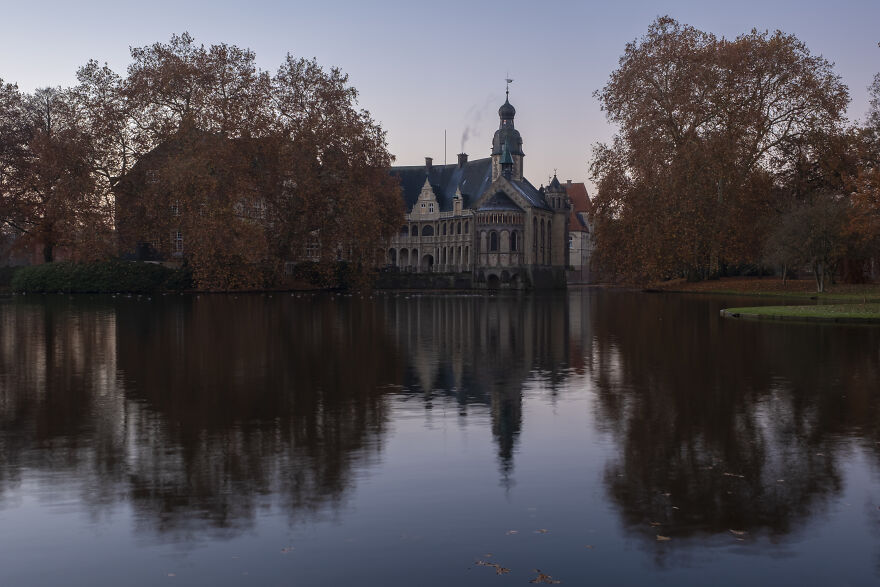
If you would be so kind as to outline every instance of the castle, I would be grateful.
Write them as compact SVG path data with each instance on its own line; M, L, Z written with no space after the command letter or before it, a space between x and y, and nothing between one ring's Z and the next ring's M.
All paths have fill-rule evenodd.
M396 166L390 172L400 180L406 209L406 223L392 240L387 251L387 263L401 272L458 274L461 278L456 282L479 288L508 288L513 289L565 287L569 258L569 222L571 203L565 189L555 175L547 187L535 188L523 175L523 141L514 124L516 109L509 103L509 93L499 112L499 128L494 134L490 157L469 161L466 153L459 154L457 164L433 165L432 158L426 158L425 166Z

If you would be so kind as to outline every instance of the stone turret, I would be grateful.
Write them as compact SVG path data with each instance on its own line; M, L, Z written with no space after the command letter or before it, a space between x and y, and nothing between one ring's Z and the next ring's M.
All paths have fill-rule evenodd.
M560 183L555 173L553 177L544 191L544 197L547 202L554 212L552 224L553 241L563 245L552 250L552 264L566 266L570 265L568 240L569 242L569 217L572 205L564 186Z

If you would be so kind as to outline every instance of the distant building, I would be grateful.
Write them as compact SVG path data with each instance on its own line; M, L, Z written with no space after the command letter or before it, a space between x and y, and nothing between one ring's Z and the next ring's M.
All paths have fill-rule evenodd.
M589 218L592 210L591 203L585 184L581 182L577 183L568 180L564 185L565 190L571 202L572 207L569 219L569 261L568 284L586 284L594 282L591 268L591 261L593 248L591 224Z
M433 165L432 158L426 158L425 166L394 166L390 172L400 180L407 213L406 222L391 242L387 254L387 264L402 272L459 274L470 286L494 288L564 287L568 260L569 217L571 206L568 195L555 176L547 188L536 189L523 175L523 140L514 125L515 110L508 100L499 108L500 125L494 135L490 157L469 162L467 154L459 154L457 164Z

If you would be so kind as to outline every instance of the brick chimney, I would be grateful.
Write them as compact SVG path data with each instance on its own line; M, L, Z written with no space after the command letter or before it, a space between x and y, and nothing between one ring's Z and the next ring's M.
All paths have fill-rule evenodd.
M458 156L458 165L460 168L465 166L466 165L468 160L468 156L467 153L459 153Z
M432 169L432 163L433 159L430 157L425 157L425 165L426 173L429 175Z

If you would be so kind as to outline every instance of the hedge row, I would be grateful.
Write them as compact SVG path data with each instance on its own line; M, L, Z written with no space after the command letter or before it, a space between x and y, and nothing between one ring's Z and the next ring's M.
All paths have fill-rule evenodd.
M179 291L192 288L192 280L190 272L186 268L174 269L157 264L138 262L113 261L82 263L58 262L19 268L12 277L11 287L14 292L111 293L121 292L132 293L149 293L159 291Z

